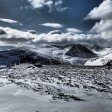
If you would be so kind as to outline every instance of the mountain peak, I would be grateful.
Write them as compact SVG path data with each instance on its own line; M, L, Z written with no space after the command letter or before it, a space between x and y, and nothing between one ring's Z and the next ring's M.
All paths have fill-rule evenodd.
M73 44L75 45L71 45L70 48L66 54L67 55L74 57L87 58L97 57L97 55L84 46L80 44Z

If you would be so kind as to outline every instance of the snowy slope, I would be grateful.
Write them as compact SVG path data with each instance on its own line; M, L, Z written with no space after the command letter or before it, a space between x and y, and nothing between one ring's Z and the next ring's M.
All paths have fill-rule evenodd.
M55 45L51 46L53 45L47 45L49 46L45 45L43 46L30 47L29 49L33 51L44 55L45 56L51 57L61 61L62 62L68 63L76 65L83 65L87 60L87 58L83 58L82 56L82 58L78 56L70 56L65 54L70 50L72 45L62 46Z
M3 36L1 33L0 38L0 44L3 42L10 43L5 45L0 45L0 52L1 51L5 50L9 50L15 47L16 46L15 50L16 49L22 48L28 50L26 51L30 50L30 52L33 52L39 55L36 57L42 57L45 59L43 60L48 60L47 62L53 61L57 61L61 63L67 63L75 65L84 65L84 64L88 66L100 66L105 65L110 59L111 61L112 53L112 49L110 48L105 48L103 51L102 48L99 46L93 46L93 48L91 44L91 48L89 45L73 44L67 45L62 45L64 46L58 45L38 44L33 41L33 39L38 38L38 34L33 34L29 31L22 31L14 29L8 28L0 27L1 31L4 31ZM14 55L13 57L8 54L7 55L8 59L5 59L5 62L1 57L0 61L0 65L1 63L5 63L6 64L8 62L13 61L18 63L18 59L19 61L17 54L14 58ZM13 45L11 42L13 39ZM30 58L32 57L33 58L32 54L30 57ZM29 56L29 54L26 55ZM14 50L13 52L15 52Z
M94 58L89 60L84 64L87 66L101 66L106 65L111 59L112 61L112 49L111 48L107 48L99 52L95 52L100 56L98 58Z

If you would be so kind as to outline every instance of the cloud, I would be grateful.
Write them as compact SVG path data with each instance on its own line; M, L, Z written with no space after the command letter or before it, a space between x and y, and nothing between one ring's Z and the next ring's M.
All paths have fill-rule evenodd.
M96 32L101 34L102 38L103 38L107 39L112 38L112 20L101 20L101 21L96 23L91 30L91 32Z
M79 44L83 43L88 44L106 45L107 42L108 41L103 38L102 39L100 34L91 34L75 33L68 33L70 32L65 33L59 30L57 30L51 31L47 33L37 34L31 34L30 32L20 31L16 29L12 29L7 27L6 28L2 27L0 27L0 29L6 32L8 34L4 35L1 35L0 38L0 42L2 42L14 45L23 44L27 43L32 45L35 44L39 45L40 44L76 44L74 43L78 44L79 42ZM111 40L110 43L112 42Z
M49 33L50 35L57 34L61 34L63 33L59 30L53 30L55 31L50 31Z
M91 30L91 32L95 32L100 34L102 38L108 39L112 39L112 0L105 0L99 5L100 6L95 8L88 14L87 18L90 19L100 19L100 22L97 22L93 27Z
M0 42L0 47L5 46L7 46L7 44L1 41Z
M81 33L82 31L78 29L72 28L67 28L66 31L72 33Z
M55 0L57 1L53 0L28 0L28 2L30 2L33 8L36 9L42 9L44 7L48 7L49 8L49 12L51 12L55 10L60 12L61 10L61 12L66 10L68 8L66 7L62 7L63 3L63 1L61 0Z
M14 44L12 43L26 42L27 42L35 38L35 35L34 35L29 32L20 31L18 30L7 27L3 28L5 27L0 27L0 29L6 32L6 35L1 35L0 37L0 41L4 42L8 42Z
M11 19L1 18L0 17L0 21L12 24L18 24L22 25L22 23L20 23L17 21Z
M100 7L96 7L88 14L87 18L94 19L104 19L102 20L106 19L104 20L109 19L111 20L112 18L112 0L105 0L98 6Z
M57 28L55 29L62 28L64 27L64 25L57 23L42 23L44 24L39 24L46 27Z
M94 35L96 34L86 34L80 33L82 34L77 33L75 34L67 33L63 33L56 30L57 31L52 31L48 33L44 33L37 36L33 41L35 43L42 44L42 43L57 44L66 44L81 43L96 44L102 44L102 42L105 42L101 37L99 34Z

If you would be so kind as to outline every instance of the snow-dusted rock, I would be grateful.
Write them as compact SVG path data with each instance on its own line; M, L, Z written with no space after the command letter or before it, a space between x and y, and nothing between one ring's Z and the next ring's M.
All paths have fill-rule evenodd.
M65 54L73 57L86 58L90 58L97 57L97 55L84 46L79 44L75 44L77 45L72 45L69 50L69 51Z
M0 35L5 35L6 33L4 30L0 29Z

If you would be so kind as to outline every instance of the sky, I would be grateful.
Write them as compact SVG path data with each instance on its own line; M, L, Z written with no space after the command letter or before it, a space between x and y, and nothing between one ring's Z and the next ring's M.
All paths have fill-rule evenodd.
M37 31L39 35L35 36L30 35L32 39L33 37L33 42L42 43L46 43L44 42L51 43L69 43L78 41L79 42L83 42L96 43L98 44L103 42L103 45L106 41L106 44L112 43L112 0L0 0L0 26L9 33L8 39L10 38L14 39L14 36L17 37L17 40L21 39L21 37L29 41L30 39L29 40L30 37L26 38L29 33L28 34L21 32L22 35L24 34L25 37L20 35L20 39L18 34L16 35L17 31L13 30L14 29L22 30L26 31L31 30L35 30ZM5 38L0 39L3 41L4 39ZM10 28L5 28L5 27L9 27ZM12 32L16 32L15 34Z
M93 8L98 6L103 0L0 0L0 17L3 18L10 18L10 19L19 21L25 25L26 27L34 29L38 29L40 32L44 31L48 31L52 29L50 28L46 28L38 24L49 23L58 23L64 25L66 26L64 27L73 27L86 31L90 29L94 24L97 21L93 20L88 20L84 21L84 19L87 15Z

